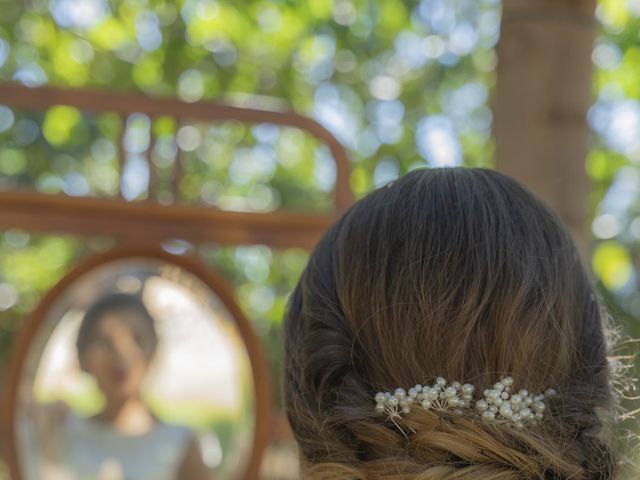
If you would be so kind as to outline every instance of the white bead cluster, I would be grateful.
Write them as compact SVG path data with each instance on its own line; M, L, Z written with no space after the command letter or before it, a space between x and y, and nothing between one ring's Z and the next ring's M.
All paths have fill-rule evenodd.
M462 384L456 381L449 383L443 377L437 377L433 385L416 385L408 389L398 388L393 394L389 392L380 392L375 395L376 411L380 413L386 413L395 424L395 418L410 413L412 406L420 406L424 409L430 409L443 410L452 409L454 413L462 413L462 409L475 407L476 411L481 414L482 418L489 420L503 420L511 422L518 427L522 427L526 424L536 422L540 420L546 407L544 402L544 398L555 396L556 392L550 388L543 394L534 395L523 389L513 394L513 377L504 377L494 385L492 389L488 389L483 392L483 399L474 402L474 396L475 387L468 383Z
M519 390L517 393L512 393L513 387L513 378L509 377L505 377L494 385L492 389L486 389L483 393L484 399L478 400L475 405L476 410L486 419L490 419L507 420L512 422L518 427L522 427L528 423L535 423L543 418L543 413L546 407L544 402L544 398L553 396L557 393L552 389L547 390L544 394L533 394L524 389Z
M475 388L470 384L462 385L459 381L448 384L444 378L438 377L433 385L427 385L423 386L419 384L406 390L402 388L396 389L394 393L386 392L380 392L375 395L376 411L381 413L385 412L391 416L397 416L401 413L408 414L413 404L418 405L425 409L445 409L452 408L459 410L470 406Z

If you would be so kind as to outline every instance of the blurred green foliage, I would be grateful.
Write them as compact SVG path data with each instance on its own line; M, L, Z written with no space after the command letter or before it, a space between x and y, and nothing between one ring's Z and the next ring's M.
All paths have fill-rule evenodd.
M228 0L77 0L0 0L0 78L30 85L83 86L180 98L189 102L212 99L241 104L250 96L311 116L329 128L347 148L352 161L350 183L357 197L415 167L430 165L492 166L491 113L487 102L493 88L500 14L499 0L310 0L306 2L250 0L235 3ZM327 149L299 130L268 125L249 126L230 121L209 125L135 115L123 120L111 114L89 116L63 105L43 112L13 111L0 105L0 188L34 188L42 192L111 197L118 193L117 142L123 128L126 160L122 191L133 202L147 197L147 172L143 158L149 148L158 179L157 201L172 202L171 175L178 147L183 153L184 175L180 185L179 200L234 210L270 211L279 208L320 211L330 209L335 172ZM597 15L602 25L594 52L594 105L588 117L594 131L586 169L593 181L591 208L595 246L592 266L602 292L615 316L625 321L634 335L640 334L640 296L638 285L640 250L640 63L640 3L636 0L600 0ZM4 360L13 335L38 298L80 258L108 247L110 241L37 234L13 230L0 234L0 363ZM231 248L214 245L186 246L223 274L236 289L238 299L267 345L274 377L279 377L280 327L287 297L304 267L308 253L297 249L277 251L258 245ZM157 140L151 148L151 131Z
M592 193L590 201L594 247L591 267L600 283L601 292L614 316L625 323L634 337L640 336L640 280L638 274L640 267L640 92L638 75L640 71L640 50L638 43L640 28L640 1L599 0L596 15L600 23L599 34L594 47L592 58L595 66L593 87L594 103L587 117L594 132L591 142L591 150L586 161L586 169L592 180Z

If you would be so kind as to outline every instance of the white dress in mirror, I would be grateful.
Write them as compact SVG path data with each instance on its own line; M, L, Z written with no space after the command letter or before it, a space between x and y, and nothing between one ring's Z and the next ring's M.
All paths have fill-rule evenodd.
M40 465L39 479L48 480L174 480L177 476L191 437L190 428L158 422L146 433L141 435L126 435L118 431L108 422L89 417L81 417L69 411L62 418L55 437L55 444L48 446L49 453L47 461Z

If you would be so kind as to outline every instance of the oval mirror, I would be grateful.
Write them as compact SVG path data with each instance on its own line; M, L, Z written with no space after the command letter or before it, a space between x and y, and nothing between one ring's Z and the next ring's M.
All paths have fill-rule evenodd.
M9 371L4 410L10 468L15 480L57 479L158 480L256 478L270 420L270 383L262 350L250 326L235 303L231 289L213 272L196 259L147 249L137 251L130 249L111 251L85 260L48 293L20 332Z

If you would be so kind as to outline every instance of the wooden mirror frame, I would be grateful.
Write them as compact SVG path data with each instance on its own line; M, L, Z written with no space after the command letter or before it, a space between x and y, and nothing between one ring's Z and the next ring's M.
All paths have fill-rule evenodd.
M48 86L26 87L17 83L0 83L0 103L13 108L41 111L53 106L64 105L76 108L86 114L115 113L123 119L132 114L141 113L152 119L161 116L168 116L180 121L199 121L212 123L228 120L234 120L249 125L265 123L298 129L315 138L328 148L334 161L336 170L332 210L328 212L310 212L292 211L280 208L269 212L247 212L223 210L209 206L185 204L179 201L168 204L160 204L152 198L140 201L126 201L121 197L96 197L47 194L27 189L0 190L0 229L19 228L30 231L59 232L83 236L109 235L121 242L161 242L175 237L178 231L181 239L196 243L211 242L228 245L249 244L263 244L279 248L292 246L311 249L322 234L353 203L348 155L345 149L329 131L315 120L288 110L267 110L255 105L241 107L210 101L188 102L168 97L151 97L140 94L79 88L67 89ZM119 178L122 174L125 157L123 146L124 128L117 142ZM175 190L182 174L179 149L172 172L172 183ZM155 169L150 166L149 193L154 191ZM144 154L149 166L151 145ZM253 103L260 103L258 96Z
M21 473L16 438L16 408L18 401L18 389L30 349L48 313L60 296L85 275L114 261L129 259L141 259L161 261L179 267L193 275L216 294L233 318L246 347L251 367L255 397L255 411L253 444L245 468L236 478L244 480L253 480L258 477L263 452L268 443L272 420L272 391L268 365L260 342L249 322L235 301L233 290L224 279L193 255L176 255L169 253L157 246L140 245L117 247L106 252L91 255L83 259L45 294L36 308L27 318L17 335L7 366L7 376L0 404L0 438L12 480L25 480Z

